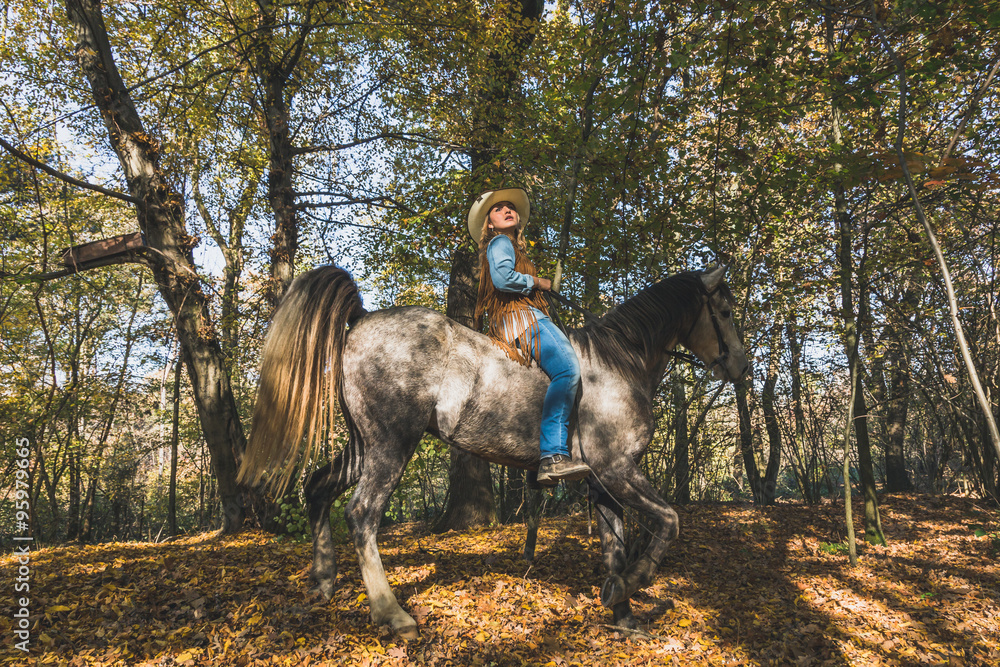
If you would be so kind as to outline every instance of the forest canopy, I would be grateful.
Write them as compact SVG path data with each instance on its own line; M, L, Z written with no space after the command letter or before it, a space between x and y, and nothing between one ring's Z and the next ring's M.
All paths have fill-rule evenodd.
M529 255L544 276L563 266L562 292L599 316L663 275L725 263L754 377L747 384L725 388L680 362L670 370L656 397L657 429L643 468L668 501L795 500L813 504L844 493L844 424L854 417L848 474L865 489L963 494L997 499L1000 362L998 207L1000 3L919 0L843 2L771 1L354 2L24 0L5 4L0 26L0 273L0 435L9 471L20 438L30 442L31 527L38 542L144 539L209 528L236 530L248 520L300 535L306 528L296 497L263 500L234 482L252 412L259 351L271 314L294 274L327 262L351 269L370 309L422 304L474 325L467 305L474 250L464 226L470 198L485 189L519 183L530 193ZM450 501L447 446L427 437L386 513L388 521L436 520ZM495 466L487 477L496 519L509 520L523 511L520 473ZM65 248L140 232L140 246L82 264L63 260ZM15 525L13 494L0 502L5 527ZM547 510L556 513L575 500L557 493ZM566 309L563 321L581 324L583 316ZM323 454L343 445L339 433Z

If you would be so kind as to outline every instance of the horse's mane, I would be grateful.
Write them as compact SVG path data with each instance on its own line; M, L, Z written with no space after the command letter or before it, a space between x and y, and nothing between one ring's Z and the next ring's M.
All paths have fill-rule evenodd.
M644 382L668 339L684 327L690 327L702 303L699 295L703 292L702 271L692 271L674 275L647 287L609 312L599 320L589 323L574 333L582 351L588 355L594 355L606 365L620 372L633 383L640 384ZM730 298L728 287L723 283L720 287L726 297Z

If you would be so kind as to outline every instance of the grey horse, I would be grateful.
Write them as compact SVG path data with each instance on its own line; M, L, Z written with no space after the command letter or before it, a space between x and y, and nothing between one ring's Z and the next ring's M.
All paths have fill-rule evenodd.
M311 577L324 597L331 597L337 572L329 520L330 505L351 485L358 485L345 510L375 626L389 625L403 639L418 637L417 623L400 607L388 583L377 546L379 522L424 432L488 461L529 470L538 469L541 412L548 379L536 365L526 368L512 361L485 336L425 307L398 307L366 312L356 285L346 270L326 265L297 276L276 312L262 354L261 373L250 438L240 471L240 480L280 491L332 431L338 402L349 433L349 443L332 461L312 474L305 488L314 543ZM636 466L654 436L653 397L678 343L692 352L721 379L738 383L750 370L732 315L732 296L724 281L724 266L710 270L677 274L653 284L600 319L568 333L581 362L581 386L570 426L570 450L594 470L588 481L596 507L604 560L610 574L601 588L601 600L620 627L636 627L629 600L637 590L649 584L670 543L678 534L678 516ZM622 508L632 507L650 520L650 544L634 563L626 563Z

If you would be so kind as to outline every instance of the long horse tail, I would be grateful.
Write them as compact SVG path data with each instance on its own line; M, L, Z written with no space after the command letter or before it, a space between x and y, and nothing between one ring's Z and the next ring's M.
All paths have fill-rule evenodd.
M257 484L264 478L265 487L278 495L284 491L301 461L308 460L323 440L331 435L334 427L342 372L342 356L347 336L347 327L365 313L357 285L347 271L335 266L323 266L301 274L293 281L276 310L261 355L260 376L250 435L238 476L239 483Z

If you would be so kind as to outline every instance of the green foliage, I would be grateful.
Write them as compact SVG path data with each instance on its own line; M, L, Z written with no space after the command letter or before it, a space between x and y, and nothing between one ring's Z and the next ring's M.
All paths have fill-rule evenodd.
M821 542L819 545L820 551L829 555L843 555L848 553L849 549L849 545L845 542L835 543Z
M996 557L1000 552L1000 531L988 532L982 524L968 524L968 527L977 538L987 538L989 546L989 552L991 557Z
M849 254L868 298L862 354L882 411L890 403L891 359L903 359L916 384L908 394L907 456L924 471L923 487L994 493L995 465L982 453L970 395L957 365L923 234L913 223L894 150L899 94L894 67L874 37L870 16L830 13L814 2L554 3L537 23L519 16L519 3L290 3L275 6L270 27L257 4L171 1L104 6L111 43L151 138L160 144L161 166L182 194L216 333L221 340L246 433L254 397L258 351L267 329L275 166L266 101L266 70L286 63L283 94L292 139L299 270L330 260L349 264L365 287L368 308L413 304L444 310L454 249L469 243L465 229L468 198L487 183L520 182L531 191L530 256L548 276L566 237L563 292L601 314L661 275L718 261L728 263L747 346L756 360L779 359L778 401L785 459L779 492L816 501L837 491L839 446L830 427L844 415L840 298L831 206L840 188L860 235ZM87 504L99 513L92 538L154 536L165 515L164 450L171 417L159 398L168 388L175 330L144 266L113 267L41 284L27 276L59 268L60 249L138 229L135 211L118 201L74 189L6 155L0 157L0 271L17 276L0 282L0 431L4 444L27 433L35 450L38 530L59 541ZM996 304L999 127L996 83L984 85L994 62L1000 3L908 0L876 9L909 76L906 159L961 285L962 315L992 387L997 385ZM27 0L1 18L0 136L58 169L123 191L127 189L87 84L74 63L75 38L60 4ZM694 499L739 500L750 496L736 456L733 394L697 391L689 385L691 423L705 411L690 445ZM189 385L184 382L181 418L181 529L208 527L217 499ZM392 521L434 516L447 493L447 461L439 441L424 440L389 508ZM658 432L645 466L660 488L671 490L676 413L670 401L658 401ZM793 407L789 334L805 349L798 366L803 397L798 418ZM301 535L301 512L293 507L283 521ZM944 152L963 121L954 149Z
M276 521L282 528L284 534L299 542L304 542L311 539L307 510L301 502L293 502L288 499L283 499L279 506L281 511Z

